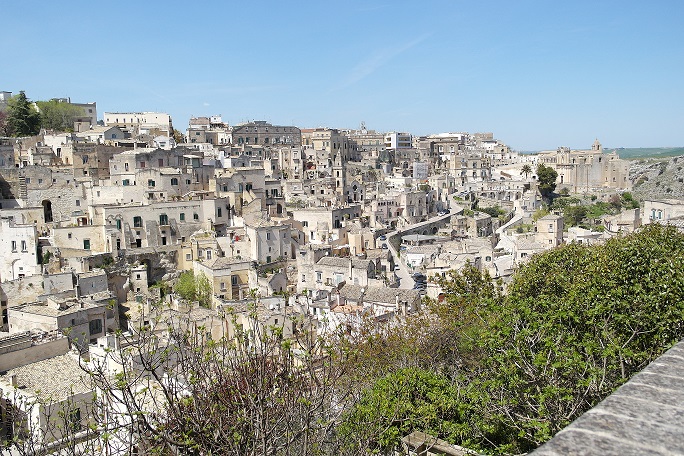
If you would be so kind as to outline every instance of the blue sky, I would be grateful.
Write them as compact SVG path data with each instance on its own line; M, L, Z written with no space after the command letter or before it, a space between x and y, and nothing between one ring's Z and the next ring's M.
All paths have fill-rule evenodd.
M190 116L220 114L232 124L248 120L267 120L275 124L314 127L356 128L364 120L369 129L408 131L418 135L451 131L488 131L517 150L554 149L559 146L588 148L597 136L606 147L684 146L684 2L678 1L444 1L357 1L335 2L274 1L252 2L170 1L64 2L23 0L3 2L0 32L0 90L25 91L32 100L69 96L75 102L97 101L100 115L106 111L159 111L171 113L176 128L185 129Z

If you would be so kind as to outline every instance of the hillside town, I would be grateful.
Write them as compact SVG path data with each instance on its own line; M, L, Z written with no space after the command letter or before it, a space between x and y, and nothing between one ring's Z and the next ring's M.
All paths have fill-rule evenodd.
M684 200L635 198L629 162L590 137L584 150L564 148L536 153L518 153L491 132L440 132L420 137L409 132L377 131L363 123L356 129L283 125L257 120L229 126L219 114L191 118L187 125L175 125L170 115L162 112L98 112L97 104L59 100L80 110L68 131L41 129L38 135L0 138L0 389L2 393L2 437L27 431L56 444L87 431L95 388L84 383L84 364L100 366L108 376L145 366L126 366L106 356L119 348L122 334L133 337L142 328L162 335L174 319L209 338L234 337L245 328L279 329L285 339L355 327L370 319L381 324L419 312L425 299L444 300L439 279L469 264L506 284L517 269L536 254L567 243L599 244L655 221L684 228ZM75 434L54 432L46 404L37 398L71 404L68 419ZM6 110L12 92L0 92L0 110ZM30 417L19 430L12 409ZM183 293L182 283L190 283L195 293Z

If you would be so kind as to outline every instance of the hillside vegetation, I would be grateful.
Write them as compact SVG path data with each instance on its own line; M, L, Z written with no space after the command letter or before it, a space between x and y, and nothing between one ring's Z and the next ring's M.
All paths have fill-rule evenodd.
M235 339L208 339L203 329L166 322L177 345L167 345L146 329L111 353L116 359L140 361L155 378L149 388L140 388L135 372L122 372L113 377L95 365L89 371L100 392L103 410L107 401L116 400L136 419L141 454L342 455L393 454L403 436L418 430L484 453L517 454L534 449L617 388L684 336L684 235L673 228L650 224L633 235L614 238L599 246L566 245L535 256L518 270L504 294L501 284L470 266L449 273L440 282L445 292L444 300L427 302L422 312L382 324L370 317L357 327L343 327L324 336L308 330L311 320L294 322L295 339L283 339L283 327L237 329ZM130 439L125 426L104 415L94 428L105 429L105 438L126 444ZM170 362L181 381L170 382L162 374ZM156 400L164 413L141 413Z

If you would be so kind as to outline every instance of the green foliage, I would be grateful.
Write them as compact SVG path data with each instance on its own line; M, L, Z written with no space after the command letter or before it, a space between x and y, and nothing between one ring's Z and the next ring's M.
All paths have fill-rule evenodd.
M382 448L396 441L396 436L411 430L424 430L454 443L485 451L500 453L522 453L535 448L601 400L684 336L684 236L674 228L655 224L629 236L614 238L599 246L566 245L535 256L518 270L504 295L499 284L470 265L437 281L446 294L442 302L428 301L424 326L411 326L409 338L392 339L397 334L373 341L374 353L368 357L377 365L393 361L385 352L395 351L394 362L411 363L430 373L403 371L396 377L382 376L363 395L351 416L358 418L357 429ZM439 384L449 397L438 396L448 407L435 411L425 392ZM412 407L432 411L431 420L417 417L406 411ZM398 384L413 388L414 394L400 389ZM369 423L373 419L381 421L376 429ZM392 417L393 421L383 421L384 417Z
M506 214L506 211L502 209L498 206L493 206L495 207L491 207L479 208L478 210L485 213L490 215L491 217L496 218L498 217Z
M201 306L208 308L212 308L212 287L211 283L205 274L201 273L196 276L194 275L193 271L184 271L179 277L174 287L174 291L182 298L188 301L198 301Z
M578 205L573 205L571 206L567 206L563 209L563 213L565 224L571 226L576 226L580 224L584 219L587 215L588 211L586 206Z
M548 197L552 194L556 187L556 181L558 174L553 168L545 166L543 163L540 163L537 168L537 172L538 186L539 190L543 197Z
M40 114L26 96L24 91L20 91L20 93L9 99L7 113L7 123L11 131L13 136L29 136L36 135L40 129Z
M549 215L550 212L546 209L545 208L535 211L535 212L532 217L534 222L536 222L541 218L547 215Z
M532 169L530 165L528 164L524 164L521 169L521 173L525 175L525 179L526 178L532 173Z
M8 122L8 116L6 112L0 111L0 136L3 137L8 137L12 135L12 130Z
M505 299L487 308L489 326L482 334L482 349L489 355L482 359L485 375L478 380L489 396L496 397L501 414L492 417L508 430L508 441L499 442L526 451L545 441L628 379L684 335L684 236L673 228L654 225L628 237L612 239L602 246L587 247L571 244L536 256L518 271Z
M73 132L74 122L77 117L85 115L83 108L78 107L66 102L61 102L54 99L49 101L38 101L36 104L40 112L40 124L41 128L63 132Z
M468 426L463 424L467 406L460 401L461 392L446 377L429 371L417 368L403 368L380 379L369 389L364 392L360 400L343 419L340 429L342 436L357 439L362 436L372 442L371 448L386 454L398 446L402 437L415 430L421 430L434 435L442 435L453 441L462 441L466 436Z
M553 210L561 210L568 206L573 205L577 205L581 204L581 200L576 197L572 197L562 196L554 199L550 207Z

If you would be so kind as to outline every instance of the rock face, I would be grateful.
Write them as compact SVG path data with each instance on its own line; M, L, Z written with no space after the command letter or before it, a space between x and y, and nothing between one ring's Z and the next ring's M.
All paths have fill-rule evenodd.
M651 199L684 199L684 156L680 156L667 159L654 159L636 160L631 163L630 170L630 179L634 185L633 190L633 194L638 200Z

